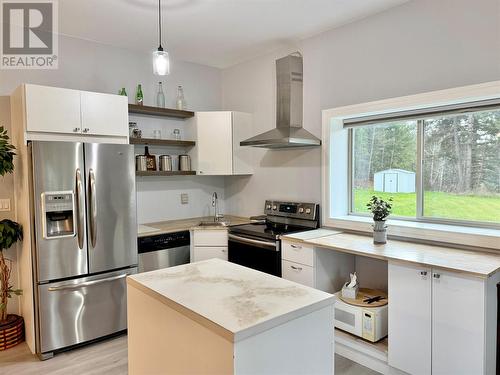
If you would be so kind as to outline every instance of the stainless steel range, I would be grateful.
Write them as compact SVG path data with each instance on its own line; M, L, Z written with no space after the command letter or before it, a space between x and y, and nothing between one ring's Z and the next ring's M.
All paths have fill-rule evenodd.
M286 234L319 228L319 204L305 203L274 201L265 201L265 214L259 222L229 227L228 254L229 261L254 269L281 277L281 247L280 236Z

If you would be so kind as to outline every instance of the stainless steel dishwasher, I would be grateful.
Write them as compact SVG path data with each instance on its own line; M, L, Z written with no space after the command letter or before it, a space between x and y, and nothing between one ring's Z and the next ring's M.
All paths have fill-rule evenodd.
M189 231L179 232L148 236L138 238L138 250L139 256L138 262L139 272L144 272L185 264L190 262L190 238Z

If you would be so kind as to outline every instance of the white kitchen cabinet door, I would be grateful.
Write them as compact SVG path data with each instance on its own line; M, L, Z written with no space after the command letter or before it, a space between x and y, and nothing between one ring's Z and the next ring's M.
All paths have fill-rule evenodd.
M388 360L389 365L410 374L421 375L431 374L431 339L432 335L431 314L431 298L432 292L431 269L417 266L388 263L388 294L389 298L388 317L388 339L389 343Z
M231 175L233 159L232 156L232 113L228 111L217 111L215 112L199 112L196 114L197 138L197 170L199 175Z
M103 136L121 136L128 137L128 100L126 96L122 96L109 94L81 91L82 132L83 134Z
M484 374L485 342L485 284L483 280L456 273L433 270L432 281L432 317L433 321L432 332L432 375L459 375ZM391 300L390 304L394 304L393 298L389 293ZM390 351L394 350L389 340Z
M80 95L80 91L53 87L25 84L26 131L31 132L68 133L81 133Z
M254 148L247 146L240 146L240 142L249 138L253 135L252 115L248 113L238 112L232 112L232 131L233 153L233 168L232 175L247 175L253 173L254 153Z
M216 258L228 261L228 247L206 247L194 246L194 259L190 262L196 262L209 259Z

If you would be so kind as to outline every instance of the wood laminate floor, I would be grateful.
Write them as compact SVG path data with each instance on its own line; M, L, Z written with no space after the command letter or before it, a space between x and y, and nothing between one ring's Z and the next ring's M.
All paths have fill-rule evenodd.
M0 375L16 375L122 375L127 374L127 341L125 335L105 341L58 354L54 358L44 361L39 361L37 357L31 354L25 343L0 353ZM335 375L376 375L377 373L336 354L335 363Z

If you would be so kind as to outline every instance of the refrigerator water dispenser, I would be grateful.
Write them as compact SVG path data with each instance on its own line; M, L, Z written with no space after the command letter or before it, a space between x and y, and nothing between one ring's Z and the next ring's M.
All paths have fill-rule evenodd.
M44 239L52 239L76 235L75 230L76 226L75 219L75 206L74 193L71 191L60 191L58 192L46 192L42 193L42 213L43 233Z

